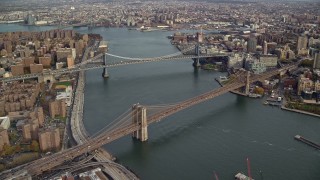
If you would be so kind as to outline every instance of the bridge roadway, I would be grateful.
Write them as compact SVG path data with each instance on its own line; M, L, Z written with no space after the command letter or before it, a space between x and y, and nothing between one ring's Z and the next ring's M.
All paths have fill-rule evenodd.
M141 58L141 60L131 60L125 61L115 62L105 65L101 64L103 63L101 59L102 55L104 54L100 54L88 60L87 61L76 65L72 68L65 68L54 70L46 71L48 72L38 73L28 74L6 78L0 78L0 81L5 82L7 82L19 80L31 79L43 76L50 75L55 75L71 73L76 72L89 70L94 69L98 69L111 67L115 67L124 65L139 64L151 62L161 61L178 60L188 59L199 58L211 57L215 56L223 56L222 55L216 54L202 55L197 56L193 55L188 55L168 56L164 56L160 58L159 57L153 58ZM225 56L227 56L225 53L224 57ZM83 65L86 64L86 66Z
M74 96L72 110L70 119L71 133L77 144L82 144L87 141L89 136L83 124L83 114L84 98L85 76L85 71L80 71L78 76L76 90ZM102 148L100 148L93 153L95 154L93 158L100 162L110 162L108 163L102 163L104 171L108 173L113 179L122 179L124 180L129 179L133 180L134 179L138 179L134 174L121 165L113 162L112 160L112 156ZM81 64L84 65L86 61L89 51L88 47L83 57ZM83 166L88 167L83 163L76 163L81 167ZM66 171L70 172L69 170Z
M91 138L87 141L80 145L76 146L72 148L52 155L46 159L38 159L25 168L30 174L35 175L40 175L43 171L47 171L65 162L90 151L97 149L103 145L111 142L117 139L130 134L142 128L140 125L130 124L119 128L116 128L110 131L103 132L99 135L95 137ZM182 102L174 106L147 117L148 121L148 124L158 121L168 116L187 108L202 102L213 98L228 92L229 91L237 89L245 85L245 82L235 82L213 90ZM260 76L252 76L251 82L264 80L270 77L278 74L282 71L289 70L296 67L297 63L292 65L289 65L282 68L273 70L259 75Z

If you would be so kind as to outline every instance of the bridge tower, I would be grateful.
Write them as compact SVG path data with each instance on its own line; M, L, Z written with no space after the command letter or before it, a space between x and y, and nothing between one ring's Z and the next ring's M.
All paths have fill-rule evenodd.
M200 46L198 42L195 46L195 52L196 56L199 56L200 54ZM200 63L200 58L195 58L194 61L193 66L196 67L200 67L201 66Z
M246 79L245 94L248 95L249 95L250 83L250 71L247 71L246 75Z
M134 104L132 107L132 120L133 124L139 125L140 127L140 129L134 132L133 131L132 137L137 139L143 142L148 140L147 119L146 112L146 108L138 104Z
M109 76L107 69L107 68L106 66L103 70L102 76L105 78L108 78ZM106 52L103 56L103 65L107 65L107 55Z

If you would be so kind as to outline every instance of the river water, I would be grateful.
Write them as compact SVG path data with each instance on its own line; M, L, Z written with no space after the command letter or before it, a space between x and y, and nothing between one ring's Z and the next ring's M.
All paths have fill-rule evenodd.
M175 180L186 179L214 179L213 171L217 173L220 179L234 179L234 175L238 172L247 172L246 163L246 158L249 157L251 164L251 173L254 179L277 180L283 179L316 180L320 179L320 151L314 149L293 139L294 135L298 134L320 143L320 118L284 111L278 108L262 105L262 99L249 99L228 93L214 99L184 110L148 127L149 135L149 141L142 143L127 136L109 144L104 147L118 158L119 162L133 170L142 179L158 180L171 179ZM88 131L92 134L98 131L131 107L135 103L152 105L174 103L190 98L219 87L214 78L225 74L218 72L199 70L194 70L191 59L176 61L157 62L117 67L109 69L110 78L106 80L101 77L102 70L94 70L86 72L86 78L84 122ZM98 28L91 30L84 28L75 29L82 33L92 32L101 34L108 43L110 53L122 56L137 57L153 57L174 53L178 50L171 45L166 37L174 32L143 32L112 28ZM28 27L16 25L0 25L0 31L39 30L35 27ZM109 61L121 61L111 57ZM40 27L44 30L51 27Z

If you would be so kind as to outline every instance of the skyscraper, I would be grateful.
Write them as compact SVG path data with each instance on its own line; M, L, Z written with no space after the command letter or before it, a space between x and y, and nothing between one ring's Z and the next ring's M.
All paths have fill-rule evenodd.
M247 47L247 52L252 53L256 52L257 40L255 36L250 36L249 40L248 38Z
M265 41L264 40L263 47L263 54L266 55L268 54L268 43Z
M313 68L316 69L320 69L320 52L316 53L315 53L314 57L314 61Z
M298 38L297 45L297 49L298 53L301 49L307 49L308 38L305 36L299 36Z

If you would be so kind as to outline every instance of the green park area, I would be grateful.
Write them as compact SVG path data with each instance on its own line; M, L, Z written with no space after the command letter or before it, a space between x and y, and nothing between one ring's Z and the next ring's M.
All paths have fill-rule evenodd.
M299 110L308 112L320 115L320 105L318 104L308 104L297 102L288 102L286 106L287 108Z

